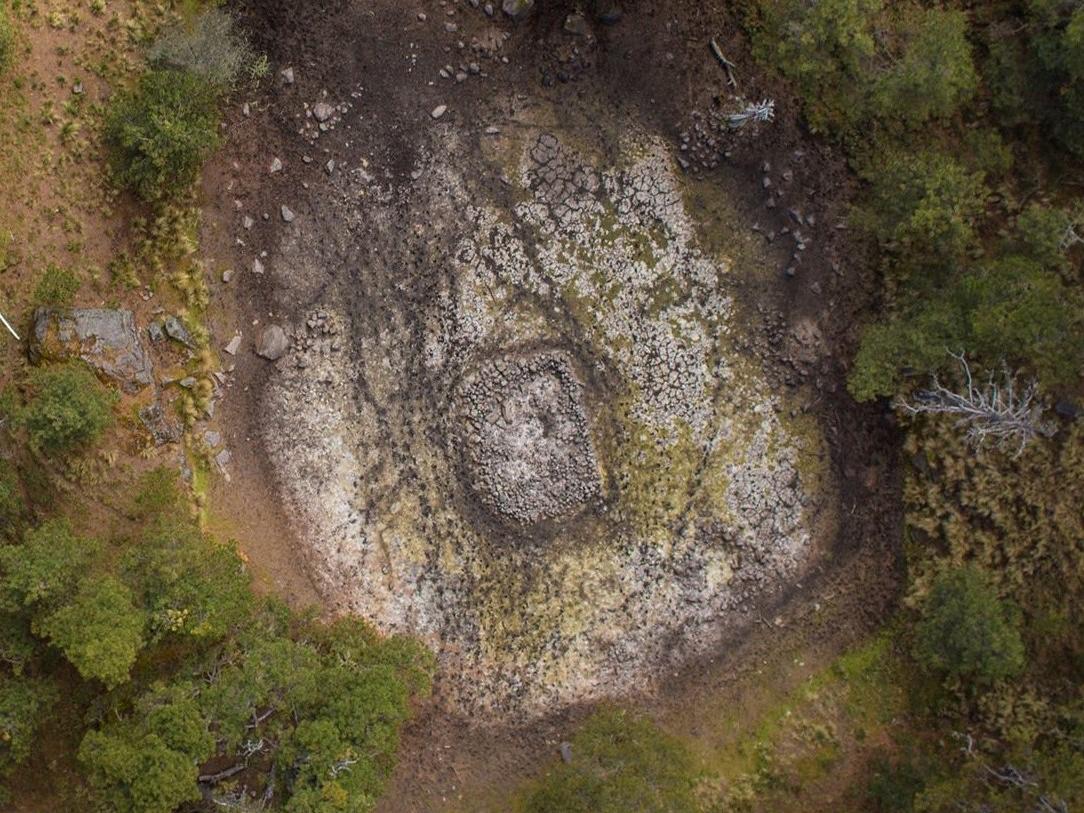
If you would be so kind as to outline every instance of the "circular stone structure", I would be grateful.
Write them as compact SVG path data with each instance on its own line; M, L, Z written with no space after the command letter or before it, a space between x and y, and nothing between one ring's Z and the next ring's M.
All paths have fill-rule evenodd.
M557 353L541 353L522 358L491 360L464 379L457 396L461 413L458 440L470 487L485 506L499 516L527 525L572 514L600 492L598 467L582 401L582 387L565 355Z
M758 254L734 264L728 255L706 249L700 226L686 206L690 190L664 143L647 134L627 133L614 150L563 130L525 125L479 145L468 161L445 133L426 166L427 183L388 188L375 174L335 173L336 194L320 195L303 227L287 231L269 265L285 302L313 302L265 393L263 438L315 580L333 612L362 614L384 632L416 635L434 650L441 666L434 693L444 706L469 715L545 715L571 705L627 695L724 645L734 630L816 561L815 534L831 533L834 487L821 434L758 357L740 350L747 319L733 294ZM745 239L725 217L711 242ZM496 165L505 173L500 193L482 181Z

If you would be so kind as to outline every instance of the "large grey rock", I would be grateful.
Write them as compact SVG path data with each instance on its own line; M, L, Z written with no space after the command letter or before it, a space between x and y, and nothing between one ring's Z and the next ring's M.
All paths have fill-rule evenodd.
M275 361L282 357L289 347L289 340L282 328L276 325L271 325L264 329L259 338L256 349L256 354L268 360Z
M34 329L30 344L30 358L33 363L80 358L94 368L103 376L116 382L127 392L134 393L153 383L153 367L136 330L132 312L127 310L93 309L58 310L39 308L34 313Z

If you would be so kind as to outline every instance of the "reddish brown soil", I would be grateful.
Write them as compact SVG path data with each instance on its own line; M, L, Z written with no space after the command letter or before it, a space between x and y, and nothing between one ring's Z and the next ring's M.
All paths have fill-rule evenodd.
M228 127L230 142L208 181L208 246L224 261L233 261L233 236L241 234L233 201L243 197L247 211L276 213L284 195L303 201L302 182L315 182L327 157L350 155L346 142L365 146L371 173L395 181L407 180L436 104L449 104L448 121L472 130L492 118L494 90L539 94L559 108L604 102L614 123L629 122L674 137L689 126L691 110L710 111L725 92L725 76L706 46L712 35L735 63L745 97L776 99L779 119L758 138L736 142L730 159L706 178L725 187L752 227L779 232L787 222L787 209L816 210L818 222L794 280L783 277L791 252L774 243L779 268L745 283L741 301L750 318L749 345L771 350L778 360L770 374L779 386L805 387L828 442L841 493L840 527L816 571L730 640L716 655L677 674L661 691L637 700L668 727L697 735L706 706L740 705L751 682L791 686L881 623L894 606L899 580L899 487L894 470L898 436L881 409L853 404L842 384L861 318L870 309L876 278L842 223L853 184L839 156L803 131L792 95L780 83L758 72L732 9L693 0L630 3L621 23L593 28L599 42L569 63L557 59L570 45L561 25L572 4L550 1L528 22L491 21L468 3L243 0L241 15L271 59L275 77L254 94L251 118L232 111ZM424 706L406 732L400 762L381 812L504 808L499 800L523 778L537 773L586 708L526 726L476 725ZM271 368L245 352L238 357L237 381L222 409L235 455L235 480L216 489L214 501L263 580L302 604L315 598L281 510L275 508L274 477L260 457L256 425L261 385ZM216 285L215 299L228 303L215 319L220 345L239 327L251 338L254 319L267 320L272 295L266 279L244 273L230 286ZM350 130L327 135L314 149L296 136L301 101L315 102L325 88L334 99L346 99L359 83L364 89L357 106L364 116ZM511 35L501 50L510 63L484 61L483 76L458 85L436 77L440 66L474 58L458 55L457 41L482 36L494 24ZM761 181L764 163L794 170L793 193L768 210ZM805 361L793 344L794 327L810 319L822 334ZM275 217L243 236L258 246L270 239ZM284 87L276 73L287 64L295 67L296 83ZM286 170L271 177L266 169L273 155L283 159ZM296 302L296 317L310 305Z

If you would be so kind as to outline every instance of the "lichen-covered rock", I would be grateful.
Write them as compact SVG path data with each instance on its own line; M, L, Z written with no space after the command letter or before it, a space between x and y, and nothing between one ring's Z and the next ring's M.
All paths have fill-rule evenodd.
M132 312L127 310L93 309L59 310L40 308L35 311L33 333L30 343L30 358L33 363L79 358L97 370L99 374L118 383L126 392L134 393L153 383L153 368L136 329Z
M784 587L807 567L828 479L817 463L821 449L816 431L792 421L757 361L732 349L739 326L730 259L703 252L667 150L650 138L630 137L615 162L557 132L520 127L490 158L502 162L511 194L497 197L450 159L427 164L427 185L412 185L409 200L370 177L336 175L342 194L325 196L312 233L285 235L274 263L283 302L320 300L320 312L297 315L305 327L295 339L293 364L282 365L265 394L263 445L275 466L315 578L334 609L363 614L387 631L419 634L433 646L445 667L438 691L444 702L461 710L532 714L622 693L711 649L758 600ZM367 199L364 213L342 202ZM432 154L458 156L446 143ZM343 246L341 255L322 254L326 246Z

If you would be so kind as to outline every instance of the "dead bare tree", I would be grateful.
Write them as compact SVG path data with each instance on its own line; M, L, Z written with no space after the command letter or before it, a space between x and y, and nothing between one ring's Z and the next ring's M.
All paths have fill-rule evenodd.
M1064 799L1041 791L1038 781L1032 774L1010 763L998 768L994 768L986 762L976 748L974 739L970 734L952 733L955 738L961 740L966 739L966 745L961 749L967 758L981 769L985 783L996 786L1013 788L1036 805L1033 809L1036 813L1069 813L1068 804Z
M912 401L897 399L896 406L908 414L943 414L957 416L956 426L967 426L967 438L978 448L988 441L1005 450L1015 445L1018 456L1035 438L1052 434L1054 426L1042 418L1042 406L1037 400L1038 390L1037 382L1031 381L1021 391L1017 390L1016 375L1004 367L1000 382L992 372L984 386L976 386L965 354L949 353L960 365L964 380L964 392L957 392L941 384L937 376L933 377L931 388L918 391Z
M740 129L750 122L760 123L773 121L775 113L775 102L769 98L755 103L749 103L741 110L726 117L731 129Z

